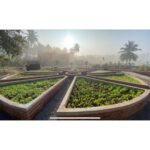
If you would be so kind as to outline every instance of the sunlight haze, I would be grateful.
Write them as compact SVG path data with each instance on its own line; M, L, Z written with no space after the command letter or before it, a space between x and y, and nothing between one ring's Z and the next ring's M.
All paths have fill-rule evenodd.
M88 54L97 55L116 55L120 49L128 40L136 42L142 50L143 51L138 52L139 54L148 53L150 49L149 43L148 39L150 38L150 31L148 30L36 30L39 40L44 44L48 44L51 46L70 49L73 45L73 44L78 43L80 46L80 55L90 55Z

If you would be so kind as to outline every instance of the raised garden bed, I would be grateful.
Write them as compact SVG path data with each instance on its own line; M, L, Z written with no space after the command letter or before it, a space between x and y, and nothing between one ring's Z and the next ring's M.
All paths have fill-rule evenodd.
M53 78L37 80L33 80L29 82L21 82L17 84L13 84L11 85L7 83L2 84L0 90L0 108L11 116L16 118L19 119L32 119L43 107L51 98L61 87L67 77L62 77L64 78L58 77L53 77Z
M15 79L26 78L37 77L41 77L46 75L31 75L21 74L17 74L17 75L12 77L11 79Z
M135 89L127 87L120 86L112 84L110 84L102 82L95 82L95 81L82 78L79 78L74 85L74 87L67 105L67 108L76 108L93 107L97 106L110 105L115 104L130 100L141 95L144 91L140 89Z
M9 79L20 79L31 78L44 77L51 76L49 75L42 75L44 74L40 75L38 74L32 75L28 74L30 75L26 74L19 74L15 76L14 76L11 78Z
M136 86L136 87L149 89L149 86L147 82L143 81L144 80L137 78L139 77L136 77L133 75L126 73L125 74L123 73L119 75L118 74L112 75L103 75L105 76L97 75L88 75L88 77L90 77L98 79L105 81L109 81L110 82L123 84L127 85Z
M103 76L99 76L101 77L112 80L116 80L119 81L132 83L137 84L141 84L141 82L133 77L123 74L124 75L113 75Z
M143 107L149 96L149 90L144 89L120 84L113 84L109 82L103 81L96 79L85 77L79 78L75 77L62 102L60 106L57 111L57 116L64 117L96 117L101 117L101 119L127 119L127 118L135 113Z
M39 70L31 70L26 72L54 72L54 71L47 69L41 69Z
M18 75L18 79L16 76L16 78L12 78L3 80L0 80L0 85L4 83L19 83L17 82L25 81L26 82L27 81L41 79L49 78L58 76L58 77L63 75L20 75L22 76Z
M121 72L113 71L101 70L97 70L99 71L89 72L88 75L101 76L107 75L105 76L110 75L122 75L124 73Z
M55 75L58 73L56 71L46 70L33 70L29 71L26 71L21 74L25 75Z

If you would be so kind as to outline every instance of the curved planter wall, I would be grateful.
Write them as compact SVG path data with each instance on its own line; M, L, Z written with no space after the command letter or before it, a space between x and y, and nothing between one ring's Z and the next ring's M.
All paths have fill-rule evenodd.
M67 78L66 75L64 78L60 80L54 85L44 92L39 96L37 98L26 104L21 104L14 102L10 100L9 100L1 95L0 96L0 109L7 113L11 116L16 118L17 119L32 119L44 106L52 97L61 87ZM44 78L46 79L42 79L42 80L51 79L49 78ZM39 81L38 78L37 80L33 80L35 81ZM4 84L7 85L7 83ZM59 77L54 77L57 78ZM27 80L26 82L28 82ZM22 83L21 81L20 83Z
M144 105L148 99L150 91L145 89L143 94L136 98L132 99L132 100L117 104L112 105L95 107L83 108L66 108L66 106L70 97L72 91L77 77L75 77L70 86L64 98L57 111L57 116L62 117L99 117L102 119L110 119L108 120L115 119L126 119L140 110ZM89 78L90 77L85 77L83 78L91 79L97 81L105 82L106 83L110 83L110 82L97 79ZM116 84L122 86L137 88L137 87L132 86L124 85L117 83L113 83L111 84Z

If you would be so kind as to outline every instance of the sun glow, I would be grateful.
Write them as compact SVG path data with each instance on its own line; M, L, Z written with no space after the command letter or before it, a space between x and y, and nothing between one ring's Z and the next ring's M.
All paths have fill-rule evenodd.
M72 36L68 35L67 35L64 40L63 45L65 47L68 49L72 48L74 46L75 42L74 38Z

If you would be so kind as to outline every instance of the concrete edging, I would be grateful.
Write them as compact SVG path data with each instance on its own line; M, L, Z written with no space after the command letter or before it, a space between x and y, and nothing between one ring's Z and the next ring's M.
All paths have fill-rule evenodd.
M0 109L7 113L12 117L15 117L17 119L32 119L44 106L52 97L61 87L67 78L67 76L64 76L64 78L60 80L54 85L48 89L36 98L30 102L26 104L20 104L12 101L4 97L5 96L0 95ZM35 81L39 81L38 79Z
M150 91L146 89L144 89L144 93L138 97L126 102L116 104L112 105L95 107L85 108L66 108L67 103L69 99L75 82L77 78L78 77L75 77L70 86L64 98L57 111L57 116L62 117L99 117L102 119L110 119L108 120L115 119L126 119L130 116L134 114L142 108L146 102L149 97L150 93ZM136 88L136 89L138 88L133 86L127 85L125 85L117 83L111 83L117 85L129 87ZM83 77L85 78L103 82L110 83L110 82L97 79L90 78L88 77Z

